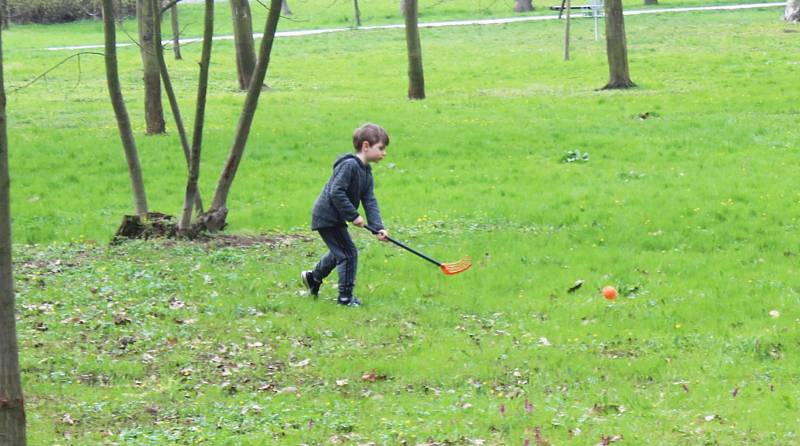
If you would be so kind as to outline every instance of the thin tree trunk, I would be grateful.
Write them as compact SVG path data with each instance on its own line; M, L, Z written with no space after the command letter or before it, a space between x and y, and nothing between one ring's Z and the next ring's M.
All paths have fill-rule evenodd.
M356 26L359 27L361 26L361 15L358 0L354 0L354 6L355 18Z
M171 27L173 39L173 48L174 58L177 60L181 60L182 58L180 46L180 32L179 25L177 4L170 8L171 23Z
M2 10L0 10L0 14L2 14L2 29L5 30L9 29L10 24L9 19L10 15L10 11L9 0L0 0L2 3Z
M156 47L161 77L164 87L165 92L167 96L175 122L181 144L185 157L188 170L190 163L190 148L180 110L167 67L161 42L160 27L156 27L156 41L159 42ZM198 209L198 212L202 212L203 207L201 198L199 192L195 195L195 202L194 206ZM160 17L155 17L154 22L160 22ZM159 0L152 0L157 5Z
M241 90L246 91L250 84L256 64L255 46L253 36L251 11L247 0L231 0L232 15L238 76L239 86Z
M534 9L532 0L515 0L515 4L514 11L517 12L528 12L533 10Z
M136 212L140 217L145 217L148 210L143 180L136 146L129 117L124 101L119 80L116 50L116 32L113 7L113 0L102 0L104 22L106 75L108 88L126 158L133 191L134 201Z
M570 33L571 11L571 0L566 0L566 11L565 30L564 53L564 60L566 61L570 60Z
M644 0L644 5L654 5L658 4L658 0Z
M140 52L142 60L144 73L143 77L145 90L145 118L147 130L147 134L158 134L165 133L165 124L161 96L161 89L159 69L156 52L154 17L157 13L149 0L137 0L137 11L140 47Z
M255 114L262 85L268 68L277 25L280 17L280 5L282 0L271 0L253 80L249 87L237 127L234 141L227 160L219 179L214 198L209 211L200 218L200 223L208 229L213 231L222 229L225 225L225 220L228 212L227 205L227 198L246 144L252 122Z
M15 300L13 278L10 203L10 181L8 165L8 151L6 105L3 70L2 35L0 31L0 444L7 445L22 446L26 445L26 416L20 376L18 344L15 323Z
M784 16L784 20L792 22L800 22L800 0L788 0L786 6Z
M405 29L408 57L408 74L409 80L408 99L425 99L424 77L422 59L422 53L418 25L418 17L417 0L405 0Z
M636 86L630 79L627 52L627 48L624 24L622 0L606 0L605 5L605 15L607 52L607 56L609 68L609 81L602 89L623 89Z
M191 221L193 202L197 195L202 138L208 81L208 76L213 39L213 26L214 0L205 0L205 13L203 42L200 65L200 72L198 84L197 101L192 146L189 161L189 171L182 213L178 226L180 232L186 234L191 228Z
M288 0L282 0L281 10L283 15L292 15L293 13L290 8L288 2Z

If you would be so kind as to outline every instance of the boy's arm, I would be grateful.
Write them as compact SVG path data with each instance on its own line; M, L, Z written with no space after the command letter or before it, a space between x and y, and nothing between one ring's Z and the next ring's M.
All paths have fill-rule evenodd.
M346 221L351 222L359 217L357 210L350 201L347 195L347 190L350 186L351 180L357 168L353 163L345 162L338 166L331 181L331 199L332 203L339 213Z
M370 181L366 194L362 197L362 201L369 225L376 230L380 230L384 229L377 200L374 194L373 185L374 187L374 182Z

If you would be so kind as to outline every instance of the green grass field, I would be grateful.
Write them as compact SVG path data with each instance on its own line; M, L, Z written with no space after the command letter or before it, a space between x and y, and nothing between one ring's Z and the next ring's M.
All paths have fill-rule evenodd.
M596 91L608 78L603 42L594 42L591 21L575 21L571 62L562 61L563 22L421 30L428 100L407 102L403 30L367 31L278 40L252 134L230 198L229 234L242 235L245 247L163 242L108 243L123 214L132 212L130 188L99 55L68 62L34 85L12 92L69 54L27 49L53 44L99 43L96 24L11 28L5 39L18 321L31 444L223 444L453 444L520 445L539 436L552 444L596 445L604 439L630 445L799 444L800 382L798 192L796 182L799 101L797 48L800 28L779 21L780 9L639 16L626 18L631 74L639 88L623 92ZM317 302L302 295L296 275L323 254L324 245L308 230L310 208L337 155L348 151L351 131L364 120L382 123L393 137L386 160L375 167L376 191L388 229L398 238L444 261L472 255L473 269L447 278L427 264L353 229L361 253L357 293L367 305L357 310L336 307L333 276ZM134 121L151 209L176 215L182 202L185 165L172 122L167 136L144 137L137 49L124 47L119 54L128 107ZM243 95L236 90L232 42L215 42L200 185L208 201L227 153ZM185 61L169 61L186 119L191 122L199 45L185 47ZM561 163L566 151L589 152L587 162ZM608 284L622 292L616 302L605 301L598 290ZM566 292L578 278L586 281L580 291ZM333 14L310 27L336 24Z

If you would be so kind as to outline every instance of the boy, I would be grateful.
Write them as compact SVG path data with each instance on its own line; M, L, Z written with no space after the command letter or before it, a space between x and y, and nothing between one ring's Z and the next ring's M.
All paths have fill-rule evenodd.
M389 234L383 227L378 204L373 192L373 179L370 164L384 159L389 141L389 136L383 128L375 124L367 123L356 129L353 135L354 154L344 155L337 159L333 166L333 173L314 204L312 212L312 230L317 230L330 251L321 259L313 270L301 272L301 280L312 296L317 297L323 280L336 268L339 276L339 294L337 302L342 305L356 307L361 305L361 301L353 295L357 266L358 251L347 230L347 221L358 227L365 227L365 221L358 212L359 203L363 203L363 207L370 227L378 231L377 237L384 242Z

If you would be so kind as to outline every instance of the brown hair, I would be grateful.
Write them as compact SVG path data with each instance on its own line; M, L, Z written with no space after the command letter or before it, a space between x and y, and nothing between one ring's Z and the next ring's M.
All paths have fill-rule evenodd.
M354 149L360 152L363 142L367 141L371 145L382 143L386 146L388 146L390 141L389 137L385 129L378 125L370 123L367 123L362 125L353 132L353 141Z

